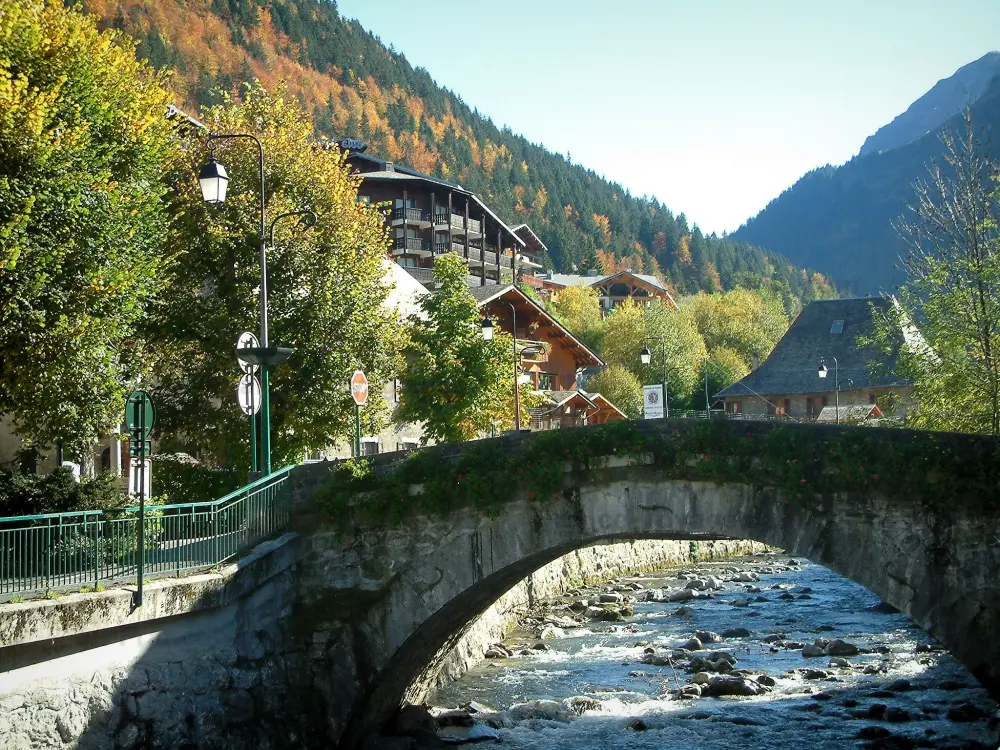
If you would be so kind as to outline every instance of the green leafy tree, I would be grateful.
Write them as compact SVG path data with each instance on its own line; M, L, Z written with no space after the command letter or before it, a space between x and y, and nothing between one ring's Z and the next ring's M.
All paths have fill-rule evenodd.
M401 371L402 395L396 421L424 423L424 439L447 442L467 440L488 433L498 425L507 426L513 423L513 339L497 328L492 342L483 340L478 305L465 283L467 269L463 260L455 254L447 254L436 259L433 273L439 289L421 300L421 313L411 319L408 344L405 350L406 367ZM533 403L530 399L521 403L526 408ZM522 386L522 392L526 397L530 391Z
M642 384L634 373L619 364L610 365L594 375L588 380L587 391L601 394L631 418L637 418L642 416L643 406L643 391Z
M592 349L601 349L603 322L597 290L589 286L571 286L562 290L549 303L548 310L572 333Z
M395 374L401 341L394 315L386 306L386 233L378 208L357 202L358 178L350 175L341 151L316 148L311 124L301 108L280 90L270 94L259 84L247 85L242 98L207 110L202 117L212 133L252 133L262 140L265 154L265 195L268 220L286 211L309 208L319 216L312 229L293 219L278 224L274 246L267 249L270 342L296 350L290 361L277 367L271 378L273 463L297 460L306 450L324 447L353 434L354 408L347 384L354 368L363 368L370 381L369 402L362 412L366 431L377 431L388 416L382 388ZM236 404L237 368L233 347L241 331L259 329L258 155L252 143L233 141L216 144L215 154L230 173L229 195L222 205L209 206L202 201L197 181L198 168L208 158L205 148L190 147L176 176L171 206L179 221L173 245L182 250L168 288L146 332L163 351L155 369L163 434L181 443L207 447L221 463L248 465L250 425Z
M944 164L934 164L929 179L915 184L916 200L909 214L900 220L899 228L912 249L904 263L908 278L887 314L877 318L874 340L885 353L895 356L894 371L913 381L912 399L919 407L907 415L913 426L931 429L1000 434L1000 186L996 163L986 156L984 145L973 127L971 112L967 112L964 133L943 135ZM900 330L906 342L900 347Z
M115 31L99 32L96 21L56 0L0 0L0 412L12 418L14 428L27 439L43 446L61 438L81 451L98 435L121 423L128 386L139 378L146 352L135 336L136 325L163 282L173 252L163 244L168 221L164 206L167 167L176 149L166 115L168 99L162 80L134 58L134 44Z
M739 353L726 347L717 347L710 352L706 365L708 374L709 393L710 397L749 374L750 368Z
M685 300L684 304L692 316L708 350L712 352L722 349L737 353L747 368L751 367L755 354L762 360L768 356L789 325L782 300L777 294L744 288L738 288L722 294L712 295L701 293Z
M604 346L601 354L609 365L619 365L633 372L643 384L662 383L666 367L671 404L684 402L698 386L701 375L701 363L706 357L706 348L692 317L684 308L677 310L670 305L657 301L644 308L628 300L617 306L604 322ZM649 365L641 365L640 350L647 344L653 356Z

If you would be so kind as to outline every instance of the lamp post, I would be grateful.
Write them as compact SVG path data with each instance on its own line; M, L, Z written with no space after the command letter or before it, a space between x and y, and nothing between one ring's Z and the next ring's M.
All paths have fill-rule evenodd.
M835 397L836 422L839 426L839 366L836 357L831 357L834 363L835 379ZM825 363L825 359L821 359L817 373L821 379L825 379L828 373L828 369Z
M271 470L269 368L287 360L292 355L293 349L271 346L269 339L267 289L267 270L265 222L264 150L261 142L255 135L239 133L235 134L209 134L206 143L209 147L216 141L241 139L252 140L257 147L260 191L258 236L260 271L260 311L261 325L260 347L240 350L244 360L260 366L262 371L260 424L261 438L260 444L261 458L259 465L266 476ZM209 205L225 202L229 178L225 167L212 156L199 172L199 181L203 198ZM294 211L281 214L271 222L270 233L272 246L275 222L287 216L302 215L312 216L312 226L317 219L312 211Z
M665 340L662 338L651 338L646 340L660 343L660 351L663 362L664 409L663 415L663 419L667 419L669 414L668 370L665 349ZM649 365L652 359L652 354L647 344L645 344L640 352L640 360L643 365Z
M519 397L519 384L518 380L519 360L517 349L516 322L516 310L512 302L507 301L503 303L511 307L512 317L513 347L513 370L514 392L515 416L515 430L519 432L521 428ZM494 327L491 320L487 317L482 320L481 328L484 341L493 341Z

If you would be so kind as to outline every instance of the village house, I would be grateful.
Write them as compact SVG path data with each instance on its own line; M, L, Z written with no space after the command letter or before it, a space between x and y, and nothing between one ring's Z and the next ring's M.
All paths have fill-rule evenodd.
M600 307L603 312L608 313L627 299L644 307L659 298L676 308L676 303L664 286L655 276L635 273L629 270L623 270L607 275L589 275L546 273L538 277L537 285L540 289L540 296L544 299L554 298L564 289L571 286L589 286L597 291Z
M885 310L894 302L889 298L813 300L800 313L766 360L750 374L718 393L724 400L726 413L754 418L783 417L799 420L857 421L884 416L903 416L913 384L893 373L894 358L885 356L873 347L860 345L857 338L871 336L874 328L874 313ZM899 331L899 346L904 345L904 333Z

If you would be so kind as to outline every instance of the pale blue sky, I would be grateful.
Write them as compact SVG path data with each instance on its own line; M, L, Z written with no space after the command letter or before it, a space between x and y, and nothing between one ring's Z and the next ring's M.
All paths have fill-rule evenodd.
M819 165L845 162L858 152L865 138L958 68L1000 47L1000 0L622 0L612 3L589 0L506 0L457 3L432 0L338 0L339 9L381 38L494 121L623 185L638 195L655 195L676 213L683 212L707 232L733 231L807 171Z

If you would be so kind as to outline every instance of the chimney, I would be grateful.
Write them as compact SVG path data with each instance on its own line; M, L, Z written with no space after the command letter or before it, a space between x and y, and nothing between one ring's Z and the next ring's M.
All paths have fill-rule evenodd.
M394 162L388 161L386 163L385 161L385 166L384 170L388 172L393 172L395 171L394 166Z
M760 362L759 356L759 352L754 352L752 358L752 363L751 372L755 371L759 368Z

